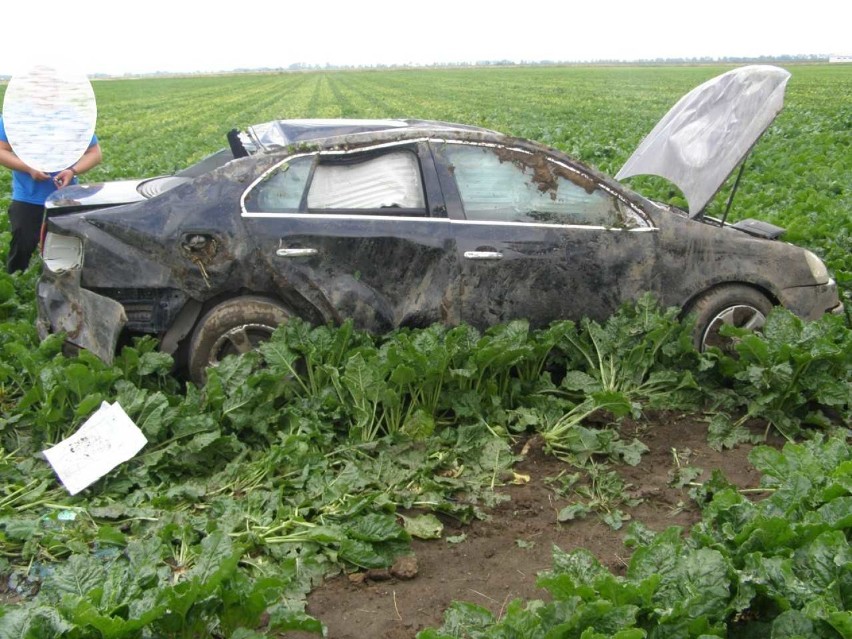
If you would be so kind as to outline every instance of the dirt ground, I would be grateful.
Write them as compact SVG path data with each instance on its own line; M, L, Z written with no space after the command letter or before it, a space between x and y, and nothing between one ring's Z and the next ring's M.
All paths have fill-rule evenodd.
M545 598L548 593L535 587L536 574L550 568L553 544L567 551L585 547L613 571L622 575L631 551L623 543L626 526L616 532L594 515L560 524L556 514L571 501L555 492L552 478L574 470L554 457L545 455L538 440L519 443L519 451L526 446L527 454L515 471L530 476L528 483L501 488L510 498L490 510L490 520L463 525L446 518L443 539L412 542L413 556L392 573L342 575L328 582L309 595L308 612L326 624L330 639L401 639L414 637L420 629L440 626L444 610L456 599L483 605L498 615L511 600ZM629 495L643 499L640 504L627 510L632 518L657 531L676 524L687 529L701 517L686 488L671 487L675 448L683 465L701 468L704 472L695 481L706 480L714 469L720 469L729 480L740 487L757 487L759 476L746 459L752 447L745 445L720 453L708 446L706 423L696 416L663 413L622 428L622 439L639 438L650 450L637 467L617 466L620 475L630 484ZM451 544L446 538L465 534L465 540ZM297 632L285 635L293 639L307 636ZM780 445L781 441L773 440L766 443Z

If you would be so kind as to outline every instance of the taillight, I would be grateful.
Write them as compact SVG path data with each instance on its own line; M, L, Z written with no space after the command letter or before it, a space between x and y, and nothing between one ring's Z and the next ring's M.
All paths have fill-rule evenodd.
M44 236L42 254L45 268L54 273L59 273L82 266L83 252L83 247L81 239L73 236L62 235L48 231Z

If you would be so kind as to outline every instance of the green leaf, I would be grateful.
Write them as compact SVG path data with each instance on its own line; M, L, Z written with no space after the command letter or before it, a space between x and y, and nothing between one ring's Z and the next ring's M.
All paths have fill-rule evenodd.
M771 639L819 639L822 635L815 632L814 626L810 619L797 610L786 610L776 617L772 624L771 635Z
M90 416L93 412L99 408L104 398L100 393L94 393L82 399L77 405L74 410L74 417L77 418L86 417Z
M103 525L98 528L97 535L97 540L102 544L120 547L125 547L127 543L127 539L125 535L117 529L109 525Z
M567 371L561 383L561 387L571 391L580 391L586 394L590 394L601 390L601 386L600 382L586 372L577 370Z
M843 611L833 612L828 615L827 621L843 638L852 636L852 611L845 610Z
M140 358L138 369L139 376L148 376L155 375L164 376L170 373L174 364L172 357L167 353L156 351L158 352L145 352Z
M204 585L203 592L210 592L217 587L219 583L233 572L242 554L242 549L234 545L229 536L217 530L204 538L201 543L200 553L194 565L187 573L187 578L197 580Z
M43 589L50 593L53 597L60 597L66 594L82 598L102 584L106 575L105 565L93 557L87 555L73 554L65 562L58 566L52 578L44 584Z
M728 415L721 413L717 413L711 419L708 428L708 441L715 450L721 451L727 449L732 449L740 444L752 441L752 435L750 431L744 427L740 421L734 422Z
M435 421L434 417L423 410L417 410L404 421L401 431L405 434L415 439L424 439L432 435L435 430Z
M414 517L407 517L403 516L403 522L405 530L411 537L422 539L436 539L441 538L443 531L443 525L439 519L431 514L425 514Z
M56 609L48 606L29 606L12 609L0 617L0 639L44 639L64 636L73 629L73 625L69 623L61 617Z
M372 513L358 519L346 527L347 534L354 539L371 542L377 542L394 540L399 541L408 541L410 537L404 528L398 524L395 516L378 513Z
M557 521L561 522L570 521L579 518L583 518L592 511L586 504L576 503L564 507L557 513Z
M847 530L852 529L852 496L846 496L837 498L817 509L820 516L832 527L839 530Z
M373 545L369 542L356 539L346 539L341 542L339 552L339 557L344 561L365 569L386 567L391 564L388 558L378 553Z
M796 551L793 564L794 570L802 579L807 581L816 592L822 592L830 588L838 579L842 570L852 568L852 551L843 531L837 530L823 533Z
M82 600L77 602L76 607L73 611L72 616L74 623L82 628L89 627L96 629L104 639L118 639L130 636L154 622L164 613L166 607L161 605L144 611L141 616L131 619L126 619L122 617L103 613L88 601Z
M568 576L577 582L594 581L609 574L600 562L589 550L579 549L567 553L554 545L552 552L554 573Z
M268 629L279 632L298 631L313 633L321 636L325 636L325 630L322 623L318 620L299 610L294 610L282 605L270 607Z
M444 614L444 621L440 630L446 636L453 637L476 636L477 631L482 631L495 621L492 613L484 607L469 603L459 602L453 602Z

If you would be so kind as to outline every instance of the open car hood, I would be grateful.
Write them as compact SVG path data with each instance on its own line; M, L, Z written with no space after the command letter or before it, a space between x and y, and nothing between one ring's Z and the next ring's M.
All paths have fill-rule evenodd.
M752 65L733 70L711 79L691 91L678 101L646 137L615 177L620 179L643 174L661 176L673 182L683 193L688 203L690 218L699 215L782 109L785 87L791 73L781 68L765 65Z

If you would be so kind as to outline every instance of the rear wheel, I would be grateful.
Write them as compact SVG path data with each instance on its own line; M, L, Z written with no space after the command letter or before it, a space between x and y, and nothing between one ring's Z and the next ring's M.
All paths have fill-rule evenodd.
M767 297L755 289L748 286L732 284L718 287L704 294L690 307L690 312L695 314L696 322L693 337L695 347L701 351L716 347L730 354L734 352L734 342L731 338L720 335L719 331L722 326L729 325L751 330L758 330L763 327L765 320L773 305Z
M284 307L274 300L258 296L243 296L228 300L217 305L207 312L196 325L190 342L188 363L190 380L202 385L206 379L206 369L210 366L216 366L224 357L243 353L253 350L261 343L269 339L276 327L286 321L290 315Z

